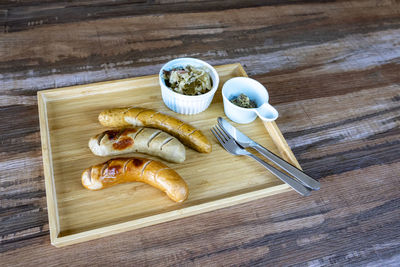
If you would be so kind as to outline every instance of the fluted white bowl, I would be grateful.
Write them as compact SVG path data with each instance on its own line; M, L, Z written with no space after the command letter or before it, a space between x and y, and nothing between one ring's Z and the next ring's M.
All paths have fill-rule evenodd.
M162 98L166 106L173 111L181 114L190 115L196 114L201 112L207 109L212 101L214 95L218 88L219 82L219 77L217 72L212 66L205 62L201 60L193 58L177 58L179 59L172 60L166 63L161 69L159 75L159 81L161 89ZM162 78L163 70L170 70L177 67L184 67L188 65L191 65L195 67L203 67L209 74L212 80L213 84L212 89L208 92L204 94L192 96L184 95L175 92L170 88L166 85L164 79Z

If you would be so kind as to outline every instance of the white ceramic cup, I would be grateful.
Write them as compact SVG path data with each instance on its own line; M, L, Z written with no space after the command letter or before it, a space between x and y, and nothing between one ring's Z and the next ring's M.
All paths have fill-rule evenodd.
M162 99L167 107L173 111L182 114L190 115L199 113L207 109L213 99L214 95L218 88L219 82L219 77L217 72L212 66L205 62L201 60L193 58L180 58L167 62L161 69L159 75L159 81L161 88ZM201 67L205 69L209 74L212 80L213 84L212 89L208 92L204 94L192 96L185 95L174 92L171 88L167 87L163 78L162 79L163 70L170 70L177 67L184 67L188 65L191 65L195 67Z
M223 102L224 106L224 111L227 117L233 121L242 124L249 123L255 120L258 115L263 121L273 121L277 119L278 115L278 111L268 103L269 97L267 90L261 83L253 79L245 77L235 77L225 82L222 89ZM256 103L257 108L243 108L229 102L241 94L244 94Z

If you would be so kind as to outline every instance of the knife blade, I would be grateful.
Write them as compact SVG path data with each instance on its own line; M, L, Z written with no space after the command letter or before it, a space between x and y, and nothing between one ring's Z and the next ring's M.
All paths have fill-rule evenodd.
M255 149L262 155L290 174L300 182L306 186L314 190L320 190L320 183L306 174L302 171L276 155L247 136L241 132L224 119L222 117L218 117L218 124L231 135L235 140L241 147L246 148L250 147Z

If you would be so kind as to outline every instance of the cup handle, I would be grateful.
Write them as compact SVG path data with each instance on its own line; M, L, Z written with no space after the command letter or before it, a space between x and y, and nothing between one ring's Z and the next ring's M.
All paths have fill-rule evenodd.
M265 103L259 107L255 109L256 114L260 117L261 120L266 121L273 121L277 119L279 114L277 110L272 106L268 103Z

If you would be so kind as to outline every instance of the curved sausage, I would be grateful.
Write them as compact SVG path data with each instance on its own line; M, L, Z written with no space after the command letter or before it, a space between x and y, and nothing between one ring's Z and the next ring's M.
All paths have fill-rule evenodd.
M172 169L160 162L142 158L118 158L116 159L112 159L104 163L93 166L83 171L81 178L84 187L90 190L100 190L117 184L129 182L142 182L148 184L165 192L170 199L177 202L182 202L187 199L189 191L186 182Z

